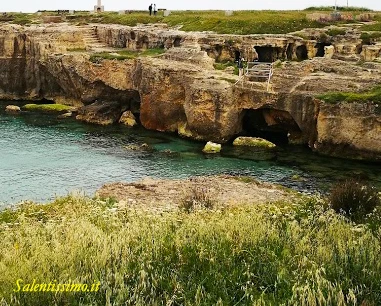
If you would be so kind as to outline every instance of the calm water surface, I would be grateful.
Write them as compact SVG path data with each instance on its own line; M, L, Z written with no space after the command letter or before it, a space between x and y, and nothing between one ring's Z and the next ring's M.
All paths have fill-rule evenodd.
M45 115L33 113L23 113L19 115L10 115L5 113L3 108L11 102L0 102L0 205L15 203L26 199L43 202L73 191L81 191L91 195L105 183L120 181L134 181L148 176L156 178L183 178L195 175L220 174L250 175L262 180L281 184L285 186L309 192L326 190L332 182L351 176L360 176L381 187L381 165L354 162L319 156L304 148L298 147L284 148L275 154L267 155L230 146L224 146L221 155L207 156L201 153L204 144L186 140L173 135L147 131L141 128L131 129L119 126L103 127L85 124L71 119L58 119L53 115ZM145 143L151 148L147 150L133 150L127 148L133 145L140 146Z

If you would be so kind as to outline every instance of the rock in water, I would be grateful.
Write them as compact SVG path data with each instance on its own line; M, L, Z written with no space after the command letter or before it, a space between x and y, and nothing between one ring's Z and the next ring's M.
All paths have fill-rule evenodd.
M269 141L262 138L252 137L239 137L234 140L233 145L238 146L247 146L261 148L268 149L272 149L276 147L276 145Z
M118 122L121 115L121 107L120 103L116 102L103 101L98 101L83 107L78 110L78 114L76 118L78 120L84 121L90 123L102 125L110 125Z
M120 119L119 118L119 123L123 124L127 126L132 127L137 125L137 122L135 117L131 111L125 111L122 115Z
M73 113L72 112L68 112L63 114L62 114L57 117L58 119L62 119L69 118L73 116Z
M19 106L13 105L7 105L5 111L8 112L20 112L21 110Z
M219 153L221 150L221 144L214 143L212 142L208 142L205 146L203 150L204 153Z

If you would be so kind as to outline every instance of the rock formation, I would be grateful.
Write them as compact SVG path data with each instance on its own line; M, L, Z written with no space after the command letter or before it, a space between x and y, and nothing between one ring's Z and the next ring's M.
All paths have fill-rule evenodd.
M91 123L104 124L116 124L127 110L146 128L166 132L176 132L183 136L222 143L233 140L237 135L261 137L277 143L292 143L307 144L316 151L341 156L344 151L351 158L381 159L381 116L378 106L372 102L345 104L327 104L316 98L319 94L331 91L356 91L370 89L381 82L381 65L375 62L362 64L359 60L366 61L380 57L377 44L370 46L362 45L359 31L347 29L346 34L339 37L330 37L323 42L317 39L321 30L307 31L302 35L222 35L203 33L187 33L158 25L132 27L111 25L70 26L66 24L24 26L13 25L0 26L0 99L49 100L58 103L80 107L77 118ZM216 70L213 63L228 60L234 62L237 56L264 61L283 59L275 68L270 92L266 92L266 85L260 81L234 84L239 78L228 71ZM118 52L114 47L132 50L143 50L149 48L166 48L166 53L156 57L139 57L128 60L109 60L91 61L93 51L102 51L103 45L108 47L103 51ZM96 37L97 41L91 41L88 37Z

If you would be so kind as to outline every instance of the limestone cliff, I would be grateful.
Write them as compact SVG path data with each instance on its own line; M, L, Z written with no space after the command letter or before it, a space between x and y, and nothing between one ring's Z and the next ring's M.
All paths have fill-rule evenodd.
M251 82L234 84L239 78L230 72L215 70L213 65L215 61L228 60L233 61L237 55L266 60L272 60L277 58L302 59L316 56L315 42L292 35L255 35L243 36L190 33L169 29L164 26L130 27L103 25L92 25L79 27L63 24L25 27L10 25L0 26L0 99L48 100L80 107L78 119L101 124L117 123L125 110L130 110L145 128L167 132L175 132L194 139L228 142L237 135L259 136L273 141L306 144L319 152L341 156L344 151L349 158L362 157L375 160L381 160L381 116L377 106L371 103L346 105L342 104L328 105L315 98L317 94L329 91L350 91L370 88L381 82L381 66L376 63L366 66L362 66L336 59L318 57L300 62L288 61L279 64L275 69L270 92L266 92L265 83ZM156 57L140 57L128 60L110 60L90 61L91 54L97 51L117 52L116 47L133 50L142 50L148 48L166 48L166 53Z

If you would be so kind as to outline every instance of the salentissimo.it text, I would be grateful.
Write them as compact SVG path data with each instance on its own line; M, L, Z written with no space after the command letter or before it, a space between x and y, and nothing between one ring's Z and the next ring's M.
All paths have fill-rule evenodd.
M100 281L95 281L91 284L74 283L71 281L64 283L57 283L57 281L52 281L48 283L44 282L39 282L35 279L33 279L33 282L26 283L23 279L17 279L15 285L14 292L98 292L100 285Z

